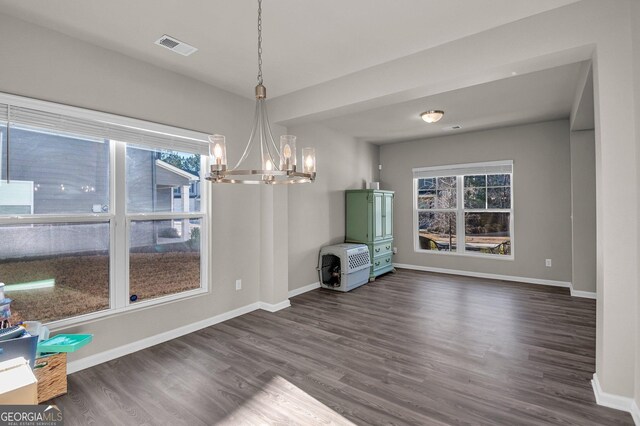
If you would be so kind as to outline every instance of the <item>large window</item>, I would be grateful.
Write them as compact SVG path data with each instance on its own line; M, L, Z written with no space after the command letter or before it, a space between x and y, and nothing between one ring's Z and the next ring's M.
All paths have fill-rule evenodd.
M499 258L513 258L513 219L512 186L513 167L511 161L494 162L438 167L418 168L413 170L414 180L414 209L415 249L421 251L456 254L483 255Z
M7 95L0 95L0 282L4 282L6 296L12 299L12 321L33 320L62 325L76 321L207 292L206 261L207 191L202 190L207 148L205 135L150 123Z

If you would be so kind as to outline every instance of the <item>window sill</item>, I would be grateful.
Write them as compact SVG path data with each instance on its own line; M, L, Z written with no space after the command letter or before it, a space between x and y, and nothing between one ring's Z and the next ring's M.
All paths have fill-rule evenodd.
M164 296L135 303L129 303L127 306L119 308L109 308L102 311L90 313L69 318L50 322L44 324L53 332L58 332L81 324L85 325L92 322L130 312L142 310L162 305L183 301L189 299L203 296L211 293L207 288L200 288L176 294Z
M475 254L466 252L462 253L454 252L443 251L429 250L417 249L413 248L415 253L421 253L446 256L463 257L477 258L482 259L499 260L503 260L512 261L515 259L513 254L506 256L502 255L486 254Z

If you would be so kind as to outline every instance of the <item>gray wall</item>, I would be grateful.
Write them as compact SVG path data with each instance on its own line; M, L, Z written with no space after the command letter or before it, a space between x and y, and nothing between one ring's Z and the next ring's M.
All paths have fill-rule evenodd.
M640 1L631 2L632 11L631 16L631 21L633 49L633 57L635 100L636 110L640 105ZM636 406L640 408L640 338L636 337L635 390L635 398ZM640 164L640 134L640 116L636 113L635 119L636 143L636 150L637 164ZM636 313L637 319L637 326L636 330L640 330L640 281L636 287L638 309ZM640 262L637 262L638 273L640 276ZM640 183L640 173L637 173L637 178ZM638 209L640 212L640 198L638 201ZM640 241L640 234L638 239Z
M227 136L229 158L239 158L249 132L254 105L252 101L109 50L103 49L49 30L0 14L0 38L9 41L0 45L0 63L4 64L0 77L0 91L127 116L210 133L221 133ZM202 320L257 301L259 294L259 267L260 199L257 187L239 185L212 188L213 219L210 258L212 274L210 283L213 290L208 296L193 298L85 323L68 329L72 333L94 333L93 343L70 357L72 360L98 353L175 328ZM243 289L235 292L234 283L236 278L242 278ZM170 324L157 318L170 318ZM124 334L113 330L128 330Z
M398 253L394 258L395 263L510 276L569 282L571 278L571 189L569 136L568 119L529 125L455 135L381 146L380 161L383 166L382 175L382 187L395 191L394 229ZM413 252L413 200L412 168L489 161L514 160L513 186L514 220L513 248L515 260L481 258L431 253ZM546 258L552 258L553 268L544 267Z
M293 186L289 189L289 290L291 290L319 281L316 269L319 249L325 245L344 242L345 230L345 219L344 190L364 188L366 181L378 180L377 166L379 159L378 147L368 143L357 141L353 138L333 131L321 125L312 124L289 127L289 133L298 136L299 146L314 146L316 151L318 175L315 183L309 185Z
M572 283L575 290L591 292L596 292L596 219L595 135L592 130L570 132L571 178L572 243Z

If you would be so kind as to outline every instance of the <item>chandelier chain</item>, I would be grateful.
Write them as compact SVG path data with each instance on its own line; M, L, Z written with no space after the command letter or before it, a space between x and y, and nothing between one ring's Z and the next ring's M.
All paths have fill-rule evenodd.
M258 20L257 24L258 32L258 74L257 78L258 84L263 85L262 64L262 9L261 5L263 0L258 0Z

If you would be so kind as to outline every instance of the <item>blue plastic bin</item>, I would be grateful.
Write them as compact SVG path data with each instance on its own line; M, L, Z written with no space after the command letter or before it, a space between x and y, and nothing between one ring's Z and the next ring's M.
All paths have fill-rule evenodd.
M3 341L0 341L0 362L18 357L24 357L29 363L31 368L33 368L35 360L38 341L38 336L31 336L26 330L23 335L20 337Z

